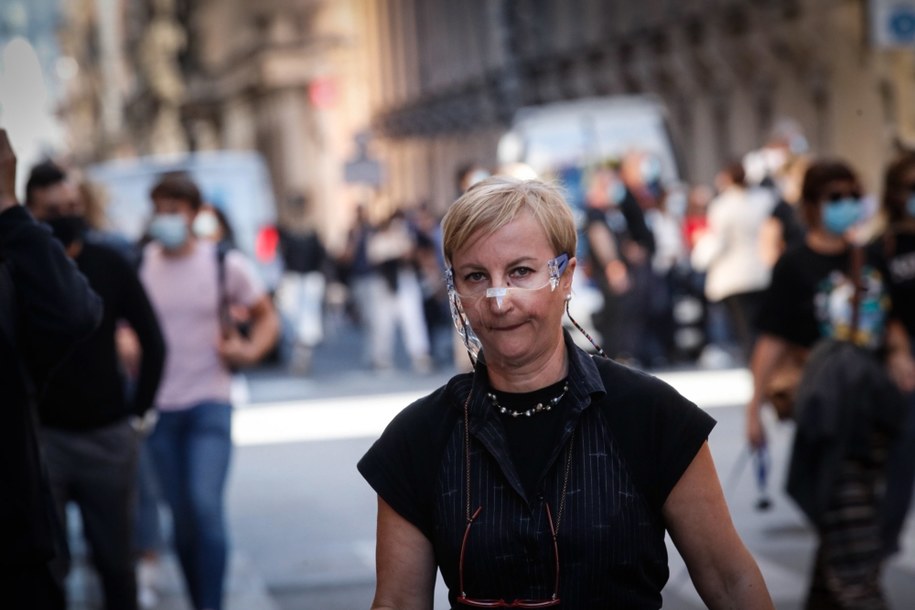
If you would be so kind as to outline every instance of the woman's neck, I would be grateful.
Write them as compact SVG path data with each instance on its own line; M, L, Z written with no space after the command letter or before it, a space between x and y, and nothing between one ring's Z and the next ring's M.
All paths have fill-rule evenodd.
M175 249L169 249L162 246L162 251L165 257L171 259L178 259L190 255L196 247L197 239L192 236L188 238L187 242L180 247Z
M823 254L838 254L847 249L850 244L844 236L834 234L821 227L814 227L808 231L806 239L807 245L816 252Z
M487 371L490 385L495 389L506 392L517 393L531 392L552 385L568 376L568 357L564 341L561 341L553 351L542 358L518 368L497 366L487 363Z

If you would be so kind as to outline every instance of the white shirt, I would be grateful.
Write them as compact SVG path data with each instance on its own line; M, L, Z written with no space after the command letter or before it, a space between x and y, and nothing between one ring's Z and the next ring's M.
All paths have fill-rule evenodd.
M772 194L764 189L744 189L737 187L730 187L709 203L708 230L700 239L692 253L691 262L695 270L706 270L705 295L713 303L732 295L763 290L769 285L771 270L761 257L760 246L760 231L766 220L770 216L776 202Z

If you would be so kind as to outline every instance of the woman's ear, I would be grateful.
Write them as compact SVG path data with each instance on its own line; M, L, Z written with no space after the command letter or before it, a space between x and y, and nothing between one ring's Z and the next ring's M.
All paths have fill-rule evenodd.
M573 257L569 259L566 270L563 275L565 282L565 288L568 292L567 293L567 299L571 297L571 290L574 274L577 264L577 257Z

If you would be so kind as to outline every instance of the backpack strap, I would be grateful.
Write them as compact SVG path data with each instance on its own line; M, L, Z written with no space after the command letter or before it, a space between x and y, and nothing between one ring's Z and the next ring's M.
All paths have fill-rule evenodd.
M218 301L218 311L220 327L222 333L224 337L228 337L232 332L234 325L231 318L228 293L227 289L226 268L226 257L231 248L230 244L220 241L216 247L217 277Z
M858 245L853 245L851 249L850 258L850 279L853 285L853 291L851 299L851 324L849 338L852 343L855 343L855 339L858 331L860 312L860 304L864 287L864 282L862 281L861 274L863 266L864 252L863 248Z

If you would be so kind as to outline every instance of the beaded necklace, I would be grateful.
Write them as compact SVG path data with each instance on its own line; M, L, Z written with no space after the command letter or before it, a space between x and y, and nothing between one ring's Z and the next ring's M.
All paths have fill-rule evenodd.
M494 393L490 392L486 394L491 403L500 413L509 415L514 418L522 416L529 417L534 414L550 410L558 404L565 396L569 388L568 380L566 380L563 386L560 394L544 402L539 402L532 407L523 411L516 411L508 408L500 404L497 397Z

